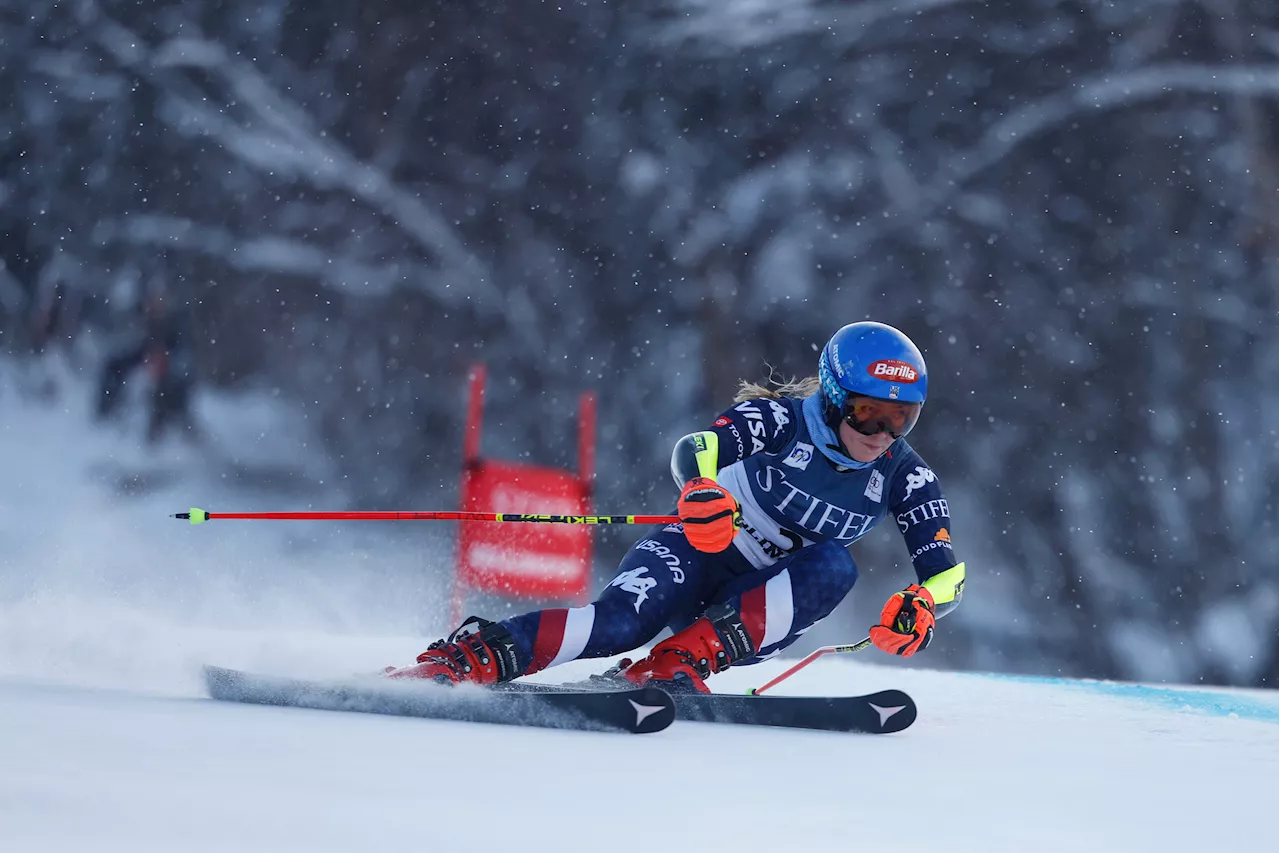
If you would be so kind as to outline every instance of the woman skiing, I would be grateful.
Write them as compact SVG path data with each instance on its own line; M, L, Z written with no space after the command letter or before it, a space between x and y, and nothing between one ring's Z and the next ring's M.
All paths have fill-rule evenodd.
M704 679L731 666L756 663L779 652L835 609L854 586L859 572L847 548L891 513L905 539L919 582L890 597L869 637L883 651L907 657L925 648L933 637L935 618L960 603L965 565L956 561L951 544L949 508L934 473L906 441L927 396L927 370L921 353L905 334L885 324L861 321L839 329L822 350L817 377L771 389L743 382L734 406L715 420L710 429L680 438L672 452L672 474L681 490L676 512L682 522L655 529L627 551L614 578L593 603L579 608L548 608L494 623L474 618L418 656L418 663L388 675L493 685L575 659L609 657L643 646L669 626L674 633L636 663L625 659L609 672L634 684L655 683L667 689L708 691Z

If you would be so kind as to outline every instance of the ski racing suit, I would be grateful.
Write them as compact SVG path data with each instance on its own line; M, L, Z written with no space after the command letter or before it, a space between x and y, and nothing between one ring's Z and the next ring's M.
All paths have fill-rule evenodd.
M803 398L753 398L737 404L716 419L709 430L684 437L677 445L671 465L679 486L695 475L714 478L732 494L741 506L742 526L728 550L711 554L692 548L678 523L655 528L628 550L613 579L594 602L579 608L552 608L502 620L512 637L518 671L525 675L575 659L614 656L648 644L666 627L676 633L696 621L710 605L727 604L736 609L755 640L756 655L737 664L754 664L777 653L834 610L854 586L859 571L847 548L890 514L903 536L920 584L931 579L939 616L958 605L963 588L964 564L956 562L951 541L949 508L935 473L903 438L872 464L858 463L845 455L835 432L822 420L819 395Z

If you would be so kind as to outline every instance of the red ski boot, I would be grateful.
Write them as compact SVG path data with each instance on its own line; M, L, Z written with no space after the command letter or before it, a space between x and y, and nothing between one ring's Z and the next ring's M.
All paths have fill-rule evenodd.
M418 664L386 672L388 678L421 678L451 685L463 682L488 685L509 681L519 675L513 642L510 633L499 623L494 623L475 617L470 617L445 640L436 641L417 657Z
M735 662L746 660L755 655L755 645L736 610L728 605L715 605L693 624L656 645L647 657L637 662L623 661L617 675L637 685L649 684L678 692L710 692L704 681L710 674L724 671Z

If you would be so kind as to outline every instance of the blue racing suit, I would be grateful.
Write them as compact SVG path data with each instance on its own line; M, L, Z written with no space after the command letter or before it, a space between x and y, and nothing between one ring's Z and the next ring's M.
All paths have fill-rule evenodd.
M820 399L816 395L805 398L755 398L740 402L717 418L709 430L681 440L699 451L701 465L739 501L743 526L724 553L696 551L686 540L679 523L655 528L628 550L613 579L593 603L579 608L553 608L503 620L514 641L519 671L526 674L573 659L613 656L647 644L667 626L676 632L694 622L710 605L729 604L737 610L755 643L756 656L736 663L753 663L777 653L834 610L855 584L859 572L847 548L890 515L904 538L920 583L948 572L944 592L935 591L940 615L958 604L963 585L963 566L956 563L951 540L949 507L935 473L903 438L873 463L860 463L846 456L834 431L822 420ZM686 473L673 457L673 471L680 481Z

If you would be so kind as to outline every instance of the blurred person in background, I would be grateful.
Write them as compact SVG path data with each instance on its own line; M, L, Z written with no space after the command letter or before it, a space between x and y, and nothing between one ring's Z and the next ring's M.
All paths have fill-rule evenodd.
M154 275L140 295L125 300L131 307L124 321L124 330L105 356L98 384L96 414L101 420L118 414L130 375L142 367L151 382L148 407L146 437L149 443L157 442L167 428L177 428L190 439L197 436L190 410L190 400L194 369L190 348L186 341L185 315L173 306L167 295L163 280Z
M963 588L965 566L954 557L948 505L935 474L904 438L917 422L927 395L927 369L920 351L903 332L878 322L859 322L840 328L823 349L816 377L771 388L743 382L733 405L706 430L681 437L672 452L672 474L681 490L676 510L681 522L654 529L626 553L616 575L593 603L579 608L548 608L494 623L473 616L418 657L417 665L387 671L390 677L487 684L503 682L572 660L616 656L649 643L666 628L675 632L637 662L624 659L606 674L639 685L653 683L668 689L709 692L705 679L732 666L756 663L780 652L836 608L854 586L859 572L847 548L891 513L904 537L919 582L891 596L869 638L884 652L908 657L928 647L937 617L958 605Z

